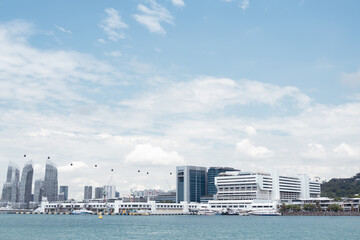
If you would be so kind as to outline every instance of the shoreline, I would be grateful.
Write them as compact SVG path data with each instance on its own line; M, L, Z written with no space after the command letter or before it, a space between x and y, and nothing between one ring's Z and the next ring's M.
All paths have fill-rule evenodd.
M360 216L360 212L291 212L293 213L285 212L287 213L282 213L282 216Z

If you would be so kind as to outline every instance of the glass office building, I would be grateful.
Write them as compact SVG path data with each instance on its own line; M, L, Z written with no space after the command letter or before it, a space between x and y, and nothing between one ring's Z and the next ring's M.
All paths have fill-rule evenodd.
M189 166L178 166L176 169L177 191L176 194L176 202L186 201L187 202L200 202L201 196L205 196L207 192L207 170L205 167Z
M62 196L63 200L62 198L61 200L59 196L59 200L67 201L68 199L68 186L60 186L60 190L59 192Z
M216 177L221 173L229 171L241 171L236 169L228 167L211 167L208 169L207 178L207 195L213 196L214 195L217 193L217 189L215 183L215 177Z

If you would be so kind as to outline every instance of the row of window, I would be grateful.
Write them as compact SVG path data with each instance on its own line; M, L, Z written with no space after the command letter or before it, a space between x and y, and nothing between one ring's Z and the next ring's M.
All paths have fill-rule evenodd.
M211 205L211 208L246 208L246 205Z
M222 193L217 195L218 198L226 196L251 196L256 197L256 193L249 192L245 192L243 193Z
M120 207L129 207L133 208L140 207L150 207L150 205L138 205L126 204L124 205L120 205Z
M256 198L253 196L220 196L216 199L221 200L253 200ZM264 199L268 200L267 198L263 198ZM257 199L261 199L261 198L257 198Z
M216 185L217 188L222 187L246 187L257 186L257 184L255 183L238 183L240 182L236 183L228 184L220 183Z
M253 186L249 187L219 187L219 189L217 190L222 191L250 191L257 190L257 186Z

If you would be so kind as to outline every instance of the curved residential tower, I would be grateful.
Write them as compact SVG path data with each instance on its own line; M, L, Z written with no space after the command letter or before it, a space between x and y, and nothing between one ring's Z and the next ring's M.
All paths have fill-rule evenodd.
M2 201L7 202L18 202L19 198L19 179L20 171L17 165L14 163L10 161L9 164L7 174L6 182L3 187L2 196Z
M27 207L31 199L32 186L33 176L33 169L32 162L30 161L25 164L23 169L21 178L20 187L19 202L22 203L26 203Z
M57 168L55 164L49 160L47 160L46 165L45 175L44 186L44 196L48 198L46 199L50 202L59 200L58 199L58 175Z

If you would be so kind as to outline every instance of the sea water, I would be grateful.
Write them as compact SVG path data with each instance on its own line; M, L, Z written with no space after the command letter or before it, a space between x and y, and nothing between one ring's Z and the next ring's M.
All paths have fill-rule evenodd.
M102 220L95 215L88 215L84 216L74 215L26 215L0 214L0 239L124 239L246 239L360 239L360 216L279 216L275 217L247 216L115 216L103 216Z

